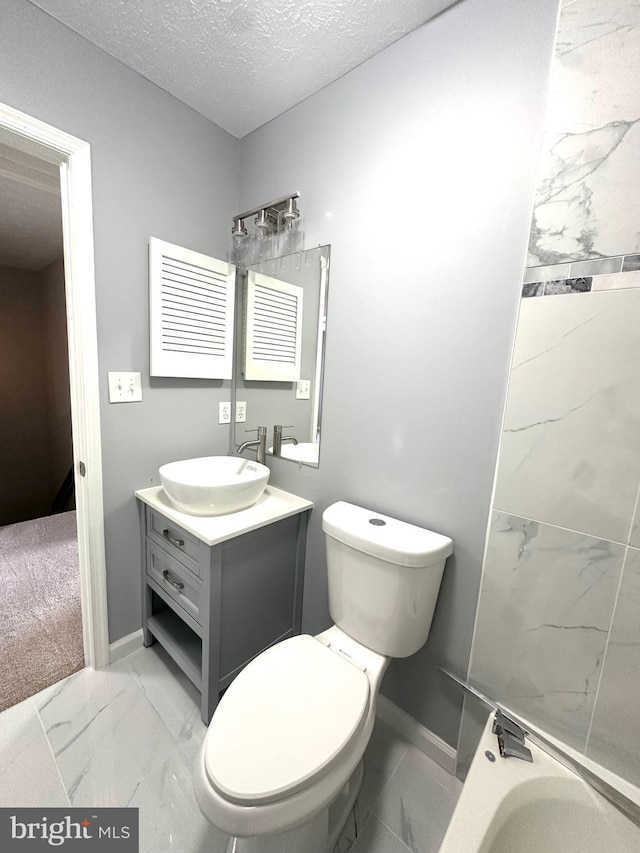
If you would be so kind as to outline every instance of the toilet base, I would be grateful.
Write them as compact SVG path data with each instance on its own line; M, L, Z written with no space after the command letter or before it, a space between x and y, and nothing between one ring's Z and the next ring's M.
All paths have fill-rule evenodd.
M230 837L225 853L332 853L358 796L363 778L363 764L361 760L350 778L331 805L311 820L302 826L284 833L254 837Z

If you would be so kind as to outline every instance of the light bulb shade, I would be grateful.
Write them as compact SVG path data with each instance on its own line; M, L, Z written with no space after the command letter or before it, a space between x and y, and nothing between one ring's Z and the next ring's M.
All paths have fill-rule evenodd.
M247 230L244 224L244 220L238 219L239 220L234 220L234 224L231 232L233 237L237 239L240 239L247 236Z
M290 198L287 203L287 206L282 215L286 222L290 222L295 220L299 218L300 213L297 207L295 198Z
M270 224L268 218L267 211L264 209L259 212L259 213L255 220L255 224L258 229L264 234L269 230Z

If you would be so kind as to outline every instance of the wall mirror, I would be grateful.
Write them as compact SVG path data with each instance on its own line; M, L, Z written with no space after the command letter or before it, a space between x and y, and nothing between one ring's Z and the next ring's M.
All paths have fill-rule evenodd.
M323 246L246 266L238 270L237 353L235 376L235 400L246 404L246 422L235 424L235 447L253 436L248 431L267 426L267 453L274 454L274 425L282 425L281 457L298 463L318 468L322 422L322 391L329 270L330 246Z

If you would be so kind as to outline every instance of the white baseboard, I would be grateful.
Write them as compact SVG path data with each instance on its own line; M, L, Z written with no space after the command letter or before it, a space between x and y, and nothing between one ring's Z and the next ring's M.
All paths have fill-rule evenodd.
M110 663L114 663L131 653L141 646L143 641L143 635L142 628L116 641L109 646L109 657Z
M377 716L397 731L408 741L452 775L455 775L456 759L456 750L392 702L382 695L379 695L377 705Z

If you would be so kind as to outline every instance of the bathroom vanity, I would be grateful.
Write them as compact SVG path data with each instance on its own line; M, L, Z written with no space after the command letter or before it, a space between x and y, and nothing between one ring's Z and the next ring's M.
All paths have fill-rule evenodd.
M300 632L307 521L313 503L268 485L265 493L251 508L221 516L209 517L189 515L174 509L160 486L135 492L140 512L142 564L142 599L144 646L159 642L201 693L201 715L205 725L209 723L221 693L248 662L266 648Z

